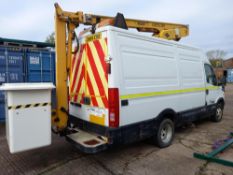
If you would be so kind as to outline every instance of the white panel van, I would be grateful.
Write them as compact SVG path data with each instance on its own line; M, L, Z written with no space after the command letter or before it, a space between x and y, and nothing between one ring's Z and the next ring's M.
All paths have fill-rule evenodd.
M221 87L217 85L216 77L212 68L204 53L198 48L178 43L178 42L165 40L147 36L139 33L110 26L106 26L96 30L94 34L88 32L79 38L79 48L72 60L72 76L70 82L69 125L75 132L67 136L67 140L76 144L76 146L85 152L91 153L99 151L113 145L129 143L149 138L161 148L169 146L172 142L174 135L174 128L185 123L208 117L217 123L222 119L224 104L224 93Z

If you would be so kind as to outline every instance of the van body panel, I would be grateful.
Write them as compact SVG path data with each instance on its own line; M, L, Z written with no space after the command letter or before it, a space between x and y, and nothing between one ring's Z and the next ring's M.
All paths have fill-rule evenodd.
M203 62L204 64L204 55L200 49L190 47L176 44L172 42L166 42L156 39L152 40L148 40L148 38L139 36L132 33L121 33L116 32L112 34L113 44L109 47L117 48L112 57L117 61L117 65L113 65L118 71L117 75L113 76L118 79L121 98L128 101L128 106L122 106L120 110L120 126L122 126L154 118L158 116L160 112L166 109L172 109L177 112L184 111L188 109L194 109L205 105L205 84ZM141 96L140 98L133 98L127 99L127 95L129 95L133 94ZM152 93L156 94L148 97L142 94Z
M78 105L71 98L70 105L70 112L72 120L81 128L104 135L110 139L117 138L126 134L125 137L129 136L132 131L134 136L136 131L139 134L137 138L141 138L141 135L151 135L156 127L155 124L163 112L167 110L173 111L179 119L176 120L176 125L182 120L193 121L207 114L211 115L215 113L215 106L219 98L225 98L222 89L212 83L208 83L206 70L204 64L210 65L204 53L198 48L178 43L177 42L154 38L122 29L107 26L96 29L96 33L100 33L107 39L107 51L105 55L105 62L110 64L110 71L107 72L107 88L118 88L119 92L119 128L113 128L109 127L109 116L108 108L99 106L92 105L92 98L89 106L80 101ZM79 38L81 44L92 34L87 32ZM98 118L93 117L91 118L92 114L97 117L104 116L104 122ZM96 120L93 123L93 118Z

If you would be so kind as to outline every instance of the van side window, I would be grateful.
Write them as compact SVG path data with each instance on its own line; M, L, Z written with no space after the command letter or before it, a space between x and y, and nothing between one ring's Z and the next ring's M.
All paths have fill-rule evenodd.
M216 77L212 67L208 64L206 64L204 65L205 69L206 79L207 83L209 83L213 85L216 85L217 81L216 82Z

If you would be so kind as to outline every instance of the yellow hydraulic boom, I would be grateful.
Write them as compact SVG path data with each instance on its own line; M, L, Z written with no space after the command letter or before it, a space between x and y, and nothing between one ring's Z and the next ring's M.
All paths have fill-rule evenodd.
M72 47L72 39L74 35L74 29L80 25L78 24L90 25L95 26L99 24L113 24L115 19L114 17L103 16L90 14L85 14L82 12L71 12L63 11L60 6L56 2L55 7L56 11L55 18L55 35L56 57L56 88L57 106L56 111L52 118L53 128L57 131L61 131L66 128L68 120L68 80L67 82L70 72L71 65ZM132 19L125 19L125 23L128 28L136 28L140 32L149 32L153 33L153 36L170 40L178 41L183 37L187 36L189 34L189 30L188 25L160 22L142 20Z

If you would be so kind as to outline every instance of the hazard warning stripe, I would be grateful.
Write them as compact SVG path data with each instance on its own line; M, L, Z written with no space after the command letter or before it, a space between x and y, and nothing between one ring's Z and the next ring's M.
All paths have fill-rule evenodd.
M105 72L105 77L108 82L108 74L107 70L106 57L108 54L107 44L107 40L100 40L100 45L98 45L102 48L98 51L103 52L99 54L100 55L101 54L102 55L104 59L100 59L102 60L102 64L104 68ZM106 52L105 54L104 52L105 50Z
M19 105L13 106L8 106L8 110L13 110L22 109L29 108L40 107L51 106L51 103L36 103L34 104Z
M75 80L75 77L74 77L76 69L75 69L78 63L79 59L75 57L78 55L80 55L80 51L82 50L83 46L84 45L81 45L77 52L73 55L72 60L71 71L71 75L70 79L71 77L70 82L72 83L70 87L70 92L72 92L72 90L71 90L73 87L73 80Z
M104 82L103 78L101 82L101 79L99 75L101 71L102 76L104 72L103 68L98 61L104 58L105 57L98 57L98 56L96 53L95 56L96 59L94 59L93 55L95 50L95 48L90 49L91 44L93 44L92 42L90 43L86 46L87 48L87 55L89 59L86 60L90 61L90 69L87 70L87 73L89 73L89 70L93 70L94 74L93 73L97 85L97 89L99 89L99 93L98 93L94 95L100 94L102 96L106 96L106 95L103 91L103 87L101 87L103 80ZM100 99L97 100L101 102L98 105L98 106L107 107L107 105L106 101L103 105ZM96 68L97 64L99 69ZM94 63L95 60L97 60L97 62ZM102 78L104 77L103 75ZM104 99L105 100L106 100L108 99ZM103 100L102 98L102 102ZM107 83L106 84L107 86Z
M101 44L100 45L101 40L100 42L95 41L92 43L94 43L96 51L97 51L99 58L105 58L105 55L103 51L103 47L105 47L103 43ZM104 59L99 59L102 65L103 71L104 69L104 74L106 75L105 71L106 69L106 63Z
M95 63L96 58L94 61L94 57L93 56L90 48L89 45L87 45L88 51L87 53L91 64L91 67L93 71L95 80L96 80L96 83L100 92L100 95L102 95L106 96L108 94L106 93L105 92L105 91L103 83L104 83L103 76L102 77L102 81L101 79L101 75L99 73L102 71L98 71L98 69L99 67L99 70L101 66L96 64L97 60ZM105 106L106 108L108 104L108 102L106 98L102 98L103 102ZM98 66L98 68L96 67Z
M87 81L87 87L89 91L90 92L86 94L95 94L92 84L90 81L91 81L89 75L90 74L87 74L87 78L86 83ZM90 100L94 103L91 105L98 106L98 102L97 102L96 98L92 97L91 99L93 100Z
M88 59L87 63L87 67L89 67L88 72L88 82L92 84L90 86L93 87L94 92L89 95L94 96L95 96L98 98L96 98L98 103L94 106L102 106L104 105L102 101L102 99L100 99L105 96L103 95L101 95L95 80L93 71L92 70L90 67L92 66L90 66L90 62ZM101 98L99 98L97 97L101 97ZM87 85L89 86L89 84Z
M82 96L82 94L84 91L84 72L85 74L84 59L86 58L84 58L86 54L86 48L85 50L86 45L84 44L82 48L83 48L82 53L81 51L78 59L79 63L77 67L76 68L75 77L78 77L76 78L75 78L73 83L74 87L72 90L72 92L77 92L81 95L77 96L78 95L74 96L73 101L76 102L80 103L81 101Z
M105 60L106 55L107 57L107 38L103 38L105 39L100 39L92 41L82 45L79 50L79 51L75 56L72 62L72 76L70 90L70 98L72 102L82 103L83 96L91 98L91 105L99 107L103 107L108 108L108 81L107 66Z
M105 56L100 45L99 44L95 45L93 44L95 43L90 43L89 45L91 49L93 57L94 58L99 58L97 59L92 59L94 60L94 64L98 69L99 75L101 79L103 86L106 87L105 89L105 94L107 94L107 89L106 89L108 87L107 83L106 72L106 66L105 59L104 61ZM96 46L98 47L95 47Z
M80 70L81 70L80 73L79 77L78 75L78 80L76 81L75 85L76 89L75 87L74 91L83 92L84 92L84 83L85 85L84 81L85 69L85 65L83 64ZM75 96L74 99L75 102L77 100L77 96ZM77 82L77 86L76 84ZM80 91L81 90L83 91Z
M82 78L84 77L81 75L80 74L83 70L84 72L83 67L83 62L84 58L83 60L82 58L85 53L84 54L85 50L82 49L84 49L84 45L82 45L81 50L83 51L80 51L80 55L76 55L78 56L77 61L77 66L75 68L75 72L72 74L74 74L74 78L72 83L73 83L71 88L71 92L76 92L77 90L78 89L74 88L78 86L76 85L81 77ZM74 98L72 100L76 101L77 96L74 96Z
M73 77L71 87L71 92L73 92L75 87L75 83L76 83L78 76L77 77L79 69L82 59L81 61L82 52L79 56L78 54L78 57L74 59L76 59L75 65L75 69L72 74L73 74Z
M105 77L105 82L103 83L107 83L106 84L104 84L106 96L108 96L107 89L108 85L107 85L108 80L107 65L105 61L105 59L108 53L105 53L104 54L104 49L107 52L107 46L105 40L101 40L98 42L94 42L95 48L96 51L99 57L99 58L103 58L101 59L100 60L101 63L103 68L103 73L102 77Z
M73 91L77 76L77 75L79 68L81 60L81 58L83 54L83 46L82 44L79 50L81 50L77 53L79 54L76 54L75 58L75 63L73 67L72 77L73 77L71 80L72 83L71 88L71 92ZM77 55L78 57L77 59L76 57Z
M97 85L99 83L103 86L101 87L108 87L107 80L105 77L105 74L106 70L105 70L103 65L100 60L102 59L102 61L104 57L100 57L98 53L96 48L94 46L92 42L89 46L88 44L88 48L90 52L89 53L89 59L94 73L96 76ZM105 91L105 94L107 94L107 91ZM104 89L107 90L106 88Z
M86 45L84 45L84 49L80 58L80 63L78 68L77 66L78 71L77 74L77 78L75 83L75 87L74 91L76 92L77 90L79 93L83 93L85 91L84 87L85 88L85 63L84 64L86 57ZM76 102L77 98L79 99L79 103L81 99L80 97L75 97L74 101L75 100Z

